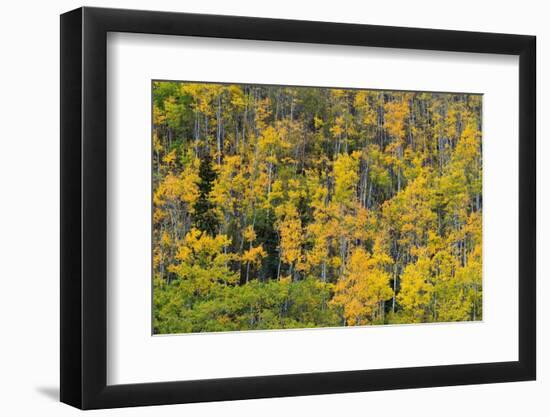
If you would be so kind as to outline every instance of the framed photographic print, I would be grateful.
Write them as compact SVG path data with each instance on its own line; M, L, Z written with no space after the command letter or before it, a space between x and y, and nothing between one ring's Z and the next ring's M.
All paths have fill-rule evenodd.
M535 257L535 37L526 36L258 18L91 8L84 7L61 15L61 401L85 409L531 380L536 376Z

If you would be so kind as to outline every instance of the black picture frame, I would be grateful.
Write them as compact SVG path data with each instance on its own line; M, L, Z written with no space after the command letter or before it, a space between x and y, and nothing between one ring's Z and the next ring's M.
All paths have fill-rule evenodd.
M90 409L335 393L533 380L536 376L536 118L536 38L532 36L272 19L83 7L61 15L61 352L61 401L82 409ZM519 57L519 294L519 361L505 362L265 376L120 385L107 385L107 272L107 180L106 41L108 32L121 32L329 44L515 55Z

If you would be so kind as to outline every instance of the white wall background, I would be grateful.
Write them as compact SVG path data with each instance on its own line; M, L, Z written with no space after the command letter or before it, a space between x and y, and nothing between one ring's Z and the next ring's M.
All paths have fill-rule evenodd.
M82 5L79 1L60 0L54 3L34 1L5 2L0 17L0 74L0 137L3 145L0 154L0 184L3 199L0 208L0 322L2 331L0 346L0 414L10 416L39 414L62 416L76 415L78 411L58 402L59 290L59 14ZM550 387L550 364L547 354L550 342L550 304L543 302L550 286L546 279L550 271L545 259L550 249L550 219L542 214L550 209L550 190L545 186L550 178L550 165L543 166L544 156L550 154L550 145L541 139L550 131L541 117L550 105L550 87L541 76L548 67L550 31L544 2L534 0L512 1L487 1L465 0L449 3L436 0L357 2L351 0L311 1L279 0L268 2L253 0L205 0L190 2L171 0L148 0L98 1L88 0L85 5L301 19L530 34L538 37L538 245L538 324L538 381L534 382L291 398L97 411L93 415L166 416L186 414L196 416L272 416L308 414L318 416L381 414L423 416L542 415L550 409L547 398Z

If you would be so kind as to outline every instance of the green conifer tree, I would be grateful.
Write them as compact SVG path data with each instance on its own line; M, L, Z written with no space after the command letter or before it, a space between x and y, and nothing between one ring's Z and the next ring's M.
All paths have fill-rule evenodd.
M213 184L217 177L217 175L213 168L211 155L207 152L205 152L201 159L199 169L199 176L200 180L198 185L199 191L199 196L194 205L194 210L193 221L196 228L213 236L218 232L219 221L214 210L214 204L209 197L213 187Z

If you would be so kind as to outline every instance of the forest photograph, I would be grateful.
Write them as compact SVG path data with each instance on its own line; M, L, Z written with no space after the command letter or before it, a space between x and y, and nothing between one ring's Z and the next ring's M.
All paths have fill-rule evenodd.
M152 334L167 334L477 321L482 320L482 95L476 94L168 81L152 81Z

